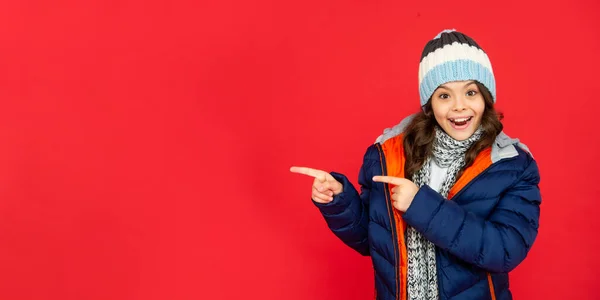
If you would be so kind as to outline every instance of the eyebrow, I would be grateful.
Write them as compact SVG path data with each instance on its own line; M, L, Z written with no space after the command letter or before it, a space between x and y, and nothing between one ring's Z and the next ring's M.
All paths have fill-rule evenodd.
M464 88L476 83L475 81L471 81L467 83L462 87Z
M462 87L464 88L470 85L475 84L475 81L473 80L468 82ZM450 88L448 88L448 87L444 85L441 85L437 88L443 88L447 90L450 90Z

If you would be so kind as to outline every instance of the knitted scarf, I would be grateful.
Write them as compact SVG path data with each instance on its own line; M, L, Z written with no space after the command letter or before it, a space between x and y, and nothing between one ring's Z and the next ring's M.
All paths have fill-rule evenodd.
M406 240L408 260L407 283L409 300L439 300L436 263L435 245L425 238L418 232L414 228L409 226L407 230ZM477 129L473 135L467 139L462 141L458 141L452 138L440 128L436 126L436 135L433 146L432 156L427 158L420 170L415 173L412 179L415 184L420 187L430 182L430 172L432 160L438 165L443 168L448 168L445 179L439 192L443 197L447 197L448 193L455 182L457 173L465 166L465 153L471 146L475 142L481 138L483 131L481 127Z

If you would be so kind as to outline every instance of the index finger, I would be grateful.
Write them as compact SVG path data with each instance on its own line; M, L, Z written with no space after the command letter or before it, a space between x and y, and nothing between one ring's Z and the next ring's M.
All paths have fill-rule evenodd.
M377 182L381 182L396 185L401 185L404 181L406 179L396 177L388 176L374 176L373 179L373 181Z
M321 172L323 171L305 167L298 167L294 166L290 168L291 172L310 176L316 178L321 179L319 180L324 181L325 177Z

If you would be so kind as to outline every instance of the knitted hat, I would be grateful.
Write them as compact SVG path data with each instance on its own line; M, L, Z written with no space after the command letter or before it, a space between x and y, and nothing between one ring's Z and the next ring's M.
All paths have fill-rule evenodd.
M440 33L432 40L427 43L422 53L419 69L419 82L420 100L421 106L424 106L438 87L445 83L453 81L475 80L484 85L490 92L495 103L496 99L496 89L494 76L490 61L487 55L472 38L454 30L445 30Z

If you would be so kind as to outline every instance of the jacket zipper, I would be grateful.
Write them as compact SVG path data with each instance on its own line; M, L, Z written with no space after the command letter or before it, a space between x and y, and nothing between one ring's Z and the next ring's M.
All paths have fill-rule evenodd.
M396 281L395 279L396 288L396 292L395 299L399 299L401 280L398 275L399 274L398 269L400 266L399 258L400 260L399 253L397 235L394 215L393 208L390 208L391 204L389 191L388 184L384 184L384 192L390 225L393 240L392 241L394 248L394 257L396 262L394 266ZM386 159L380 144L376 144L380 157L380 162L383 176L387 176L387 166L383 159Z
M492 300L496 300L495 290L494 288L492 279L491 274L490 272L487 272L487 276L489 288L490 290L491 298Z

